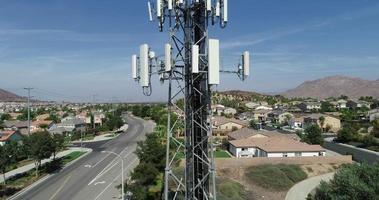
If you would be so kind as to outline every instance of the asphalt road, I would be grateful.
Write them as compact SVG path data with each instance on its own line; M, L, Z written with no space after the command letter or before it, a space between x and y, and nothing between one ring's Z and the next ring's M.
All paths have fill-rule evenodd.
M121 198L120 191L115 187L121 184L121 163L119 158L111 154L101 153L101 151L111 151L116 153L120 153L124 161L124 175L126 180L131 171L138 163L137 156L133 153L136 149L137 143L145 138L145 134L152 131L153 127L153 123L144 121L133 117L126 117L129 125L127 132L112 140L86 144L85 147L94 149L91 153L73 164L63 169L28 191L16 197L15 199L42 200L102 200L117 199Z

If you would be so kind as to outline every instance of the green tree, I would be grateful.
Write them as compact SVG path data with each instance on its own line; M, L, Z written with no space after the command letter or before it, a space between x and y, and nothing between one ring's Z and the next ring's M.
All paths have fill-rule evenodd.
M13 144L9 143L6 143L6 144L2 146L0 144L0 171L3 175L4 182L3 183L5 186L6 184L6 179L5 174L8 167L15 163L15 155L16 153Z
M63 149L64 149L64 145L65 139L63 135L57 134L55 134L51 136L52 140L52 149L53 159L57 158L56 157L57 152L58 152Z
M52 154L54 150L54 147L52 139L49 133L47 132L41 132L30 135L25 141L25 145L26 145L28 150L28 154L34 161L36 168L36 175L38 178L39 174L39 168L41 165L41 161L44 159L49 158Z
M376 119L373 123L373 129L371 134L375 137L379 138L379 119Z
M339 130L337 134L337 140L341 142L346 143L351 141L354 140L357 134L357 132L353 126L349 124L342 127L343 128Z
M324 116L320 116L319 119L320 124L322 131L324 126L325 121L325 117Z
M0 121L4 121L9 120L12 118L10 114L6 113L7 114L2 114L0 118Z
M309 126L305 129L305 133L304 138L303 137L304 142L311 144L323 144L323 141L322 132L320 128L317 124L312 124L314 125Z
M372 165L364 164L353 164L351 165L345 165L337 171L333 178L330 182L322 182L320 186L316 189L316 193L313 199L316 200L333 200L337 199L360 200L377 200L379 197L379 186L378 182L379 178L379 164Z

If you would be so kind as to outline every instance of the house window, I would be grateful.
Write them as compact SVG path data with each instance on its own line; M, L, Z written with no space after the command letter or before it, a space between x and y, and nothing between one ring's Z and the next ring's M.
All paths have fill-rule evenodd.
M287 153L283 153L283 157L288 157Z
M301 157L302 155L302 153L300 152L295 152L295 156L297 157Z

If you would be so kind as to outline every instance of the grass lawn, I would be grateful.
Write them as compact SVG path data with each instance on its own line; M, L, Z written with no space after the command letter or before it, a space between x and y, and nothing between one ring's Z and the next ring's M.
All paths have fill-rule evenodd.
M247 170L246 175L249 180L254 183L262 187L281 191L286 190L293 186L296 183L307 178L307 174L297 165L288 165L281 164L277 165L262 165L251 167Z
M64 165L78 158L82 155L86 153L85 151L75 151L63 157L62 160L63 165Z
M217 158L230 158L231 157L230 154L227 154L229 153L223 150L216 150L214 153L214 157Z
M227 154L229 153L223 150L216 150L214 153L214 157L217 158L229 158L231 157L230 154ZM184 159L185 157L184 158L184 153L180 152L179 152L176 157L179 159Z
M40 176L36 177L34 169L22 174L19 174L7 180L7 185L6 187L2 186L0 188L0 200L5 199L7 199L7 197L11 196L17 192L30 185L48 174L55 172L55 171L60 169L66 164L78 158L82 155L86 153L87 152L81 151L75 151L67 155L62 158L56 160L42 165L39 171L39 175Z
M220 200L243 200L247 199L247 193L242 185L237 182L233 181L229 179L221 178L222 179L217 179L216 183L217 191L217 199Z

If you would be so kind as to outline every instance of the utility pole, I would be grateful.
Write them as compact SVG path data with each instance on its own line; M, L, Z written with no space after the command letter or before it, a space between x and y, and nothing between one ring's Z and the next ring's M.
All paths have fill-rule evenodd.
M30 121L30 98L31 98L30 94L31 90L32 90L35 88L27 87L25 88L24 89L28 91L28 98L27 107L28 111L27 109L28 113L28 134L30 137L30 124L31 126Z
M95 121L95 112L92 112L93 122L93 128L92 126L93 130L93 135L97 134L96 133L95 128L96 128ZM99 95L95 94L93 95L92 96L92 103L94 107L94 110L96 110L95 101L96 103L96 97Z
M139 82L145 96L150 96L152 92L151 75L158 74L161 82L168 81L169 85L168 96L168 114L166 146L166 161L165 176L164 199L209 200L216 200L215 165L214 166L211 101L212 88L220 83L219 72L234 73L243 81L249 74L249 54L246 50L241 57L243 61L238 65L236 70L228 71L220 70L219 40L209 38L207 26L219 24L221 28L225 28L228 21L228 0L157 0L155 7L148 1L149 18L153 22L153 12L156 13L159 31L164 31L164 26L168 26L170 42L165 45L165 57L160 61L146 43L140 46L140 55L132 55L132 78ZM181 154L185 155L185 167L183 172L174 171L176 156ZM184 141L175 138L175 131L184 127ZM179 106L175 102L179 97L184 99L184 109ZM171 117L175 111L177 117Z

